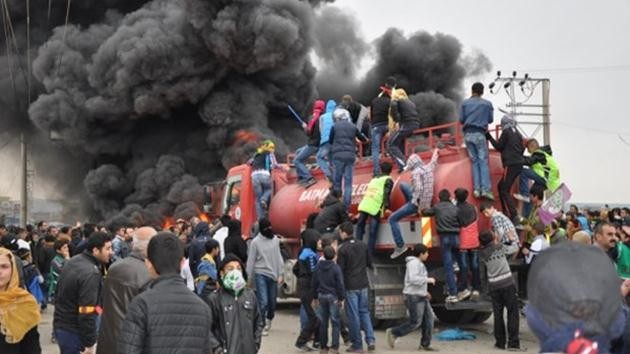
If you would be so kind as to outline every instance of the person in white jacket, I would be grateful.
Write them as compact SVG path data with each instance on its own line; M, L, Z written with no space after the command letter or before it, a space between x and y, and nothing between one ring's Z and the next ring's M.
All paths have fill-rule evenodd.
M393 349L397 338L404 336L421 327L422 327L422 335L419 349L430 351L434 350L431 346L431 335L433 327L433 312L431 308L428 293L428 284L435 284L436 280L432 277L428 277L428 272L423 262L428 258L429 254L427 246L420 244L416 244L413 250L413 256L406 257L406 269L403 292L405 298L405 302L409 315L408 320L399 326L387 329L386 333L389 347Z

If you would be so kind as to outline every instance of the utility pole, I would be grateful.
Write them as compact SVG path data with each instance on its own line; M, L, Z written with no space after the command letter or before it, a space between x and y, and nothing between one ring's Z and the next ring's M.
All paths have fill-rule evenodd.
M24 132L22 132L20 141L21 145L21 188L20 199L21 203L20 208L20 223L21 227L25 228L27 223L28 215L28 195L27 191L28 187L28 178L27 147L26 140Z
M511 77L501 77L501 71L498 71L495 80L488 86L491 93L498 94L503 89L509 98L509 102L506 105L507 110L499 109L502 112L510 115L515 118L522 117L541 117L542 121L536 120L527 120L529 121L518 120L519 125L532 125L536 127L533 133L529 134L521 128L518 129L527 137L535 137L542 127L543 133L543 141L544 145L550 145L551 141L550 130L551 123L550 104L550 80L547 78L531 78L528 73L521 77L517 77L517 72L513 71ZM542 86L542 104L531 104L527 103L536 91L539 85ZM517 86L519 87L523 98L517 99Z

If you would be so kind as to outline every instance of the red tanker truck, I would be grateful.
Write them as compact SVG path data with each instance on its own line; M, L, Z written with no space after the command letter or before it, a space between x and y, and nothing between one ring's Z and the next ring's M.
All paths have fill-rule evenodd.
M319 207L329 191L330 185L319 169L310 170L318 182L306 189L297 183L297 176L293 168L288 171L276 170L272 171L273 193L269 208L269 216L275 232L280 237L290 256L285 265L284 283L279 294L286 297L296 295L296 280L291 271L300 247L300 233L304 228L308 215L319 211ZM431 218L422 218L416 215L401 220L400 224L404 239L407 245L423 242L430 245L430 255L427 265L430 274L438 280L437 284L429 288L436 315L442 322L453 323L483 322L491 315L491 304L487 301L465 301L454 304L445 304L445 275L440 258L439 237L433 231ZM435 174L435 199L438 191L445 188L452 191L459 187L473 190L471 163L463 143L463 135L459 124L454 123L416 131L405 143L406 157L419 145L424 145L426 152L418 153L425 161L429 161L432 147L439 147L439 159ZM382 219L378 235L373 269L369 271L371 312L375 321L404 318L406 314L402 293L405 269L404 256L392 261L389 256L394 247L393 237L386 219ZM217 212L226 213L242 222L244 238L252 236L256 221L255 205L250 166L246 164L230 168L222 187L222 198L220 198ZM354 168L351 214L354 214L372 176L372 161L370 157L359 157ZM405 201L400 189L400 182L410 182L410 172L399 173L393 171L394 188L391 197L390 210L397 210ZM503 172L499 153L490 149L489 161L493 192L497 195L496 185ZM480 216L480 230L488 229L488 220ZM478 201L471 197L470 202L478 205ZM286 165L292 167L290 155ZM359 144L359 156L362 156L362 148ZM390 158L382 155L381 160Z

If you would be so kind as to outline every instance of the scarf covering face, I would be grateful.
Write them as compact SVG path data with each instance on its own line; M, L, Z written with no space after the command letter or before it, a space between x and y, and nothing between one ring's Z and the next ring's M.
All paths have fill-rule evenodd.
M19 276L16 270L16 261L14 255L7 249L0 247L0 257L9 257L12 268L12 275L6 290L0 289L0 331L5 337L7 343L12 344L19 343L24 337L26 333L39 324L41 318L38 305L34 297L27 291L19 287Z
M516 128L517 123L515 119L512 117L508 115L504 115L501 120L501 126L503 130L507 130L511 128Z
M222 280L222 282L226 289L233 291L236 296L239 296L246 285L246 282L241 271L236 269L234 269L225 274Z

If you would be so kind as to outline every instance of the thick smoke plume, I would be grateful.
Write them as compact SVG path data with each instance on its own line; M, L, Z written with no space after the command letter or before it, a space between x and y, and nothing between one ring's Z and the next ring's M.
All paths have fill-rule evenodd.
M33 41L38 49L33 64L34 100L27 113L38 132L55 132L60 148L71 151L90 171L79 169L85 194L97 220L128 220L137 224L160 224L166 216L187 217L198 214L203 198L203 184L223 177L227 168L245 162L262 139L274 138L280 157L304 141L300 128L286 112L286 105L290 104L305 114L316 97L339 99L340 94L348 93L367 105L387 76L394 75L416 103L425 125L441 123L454 116L455 103L459 101L464 76L488 69L479 53L464 58L459 40L447 35L419 32L408 37L396 29L389 30L372 46L360 36L357 20L323 1L275 0L108 0L73 2L69 24L65 26L65 6L55 1L48 21L46 1L38 0ZM360 64L369 54L374 56L375 64L364 76L360 71ZM24 14L15 9L14 18L17 27L24 26ZM8 80L3 76L2 86L7 87Z

